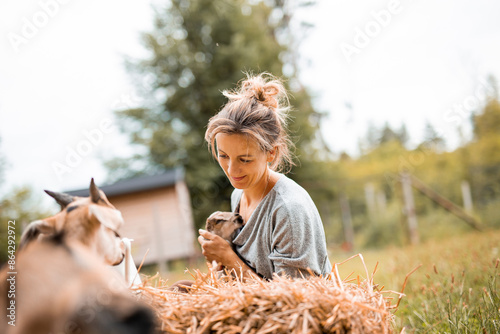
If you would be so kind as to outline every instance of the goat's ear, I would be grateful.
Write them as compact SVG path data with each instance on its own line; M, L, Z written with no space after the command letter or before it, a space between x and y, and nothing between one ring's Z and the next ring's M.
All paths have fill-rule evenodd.
M210 232L211 230L212 232L213 228L215 225L214 219L208 218L205 225L205 229Z
M50 221L42 220L36 220L38 221L31 222L24 231L22 235L20 240L19 249L26 247L26 245L32 241L37 239L40 234L51 234L55 232L55 228L54 224L55 220L48 220Z
M236 218L235 216L235 223L243 224L244 223L243 218L241 215L237 214L235 214Z
M62 210L69 204L74 201L74 197L68 194L64 193L53 192L48 190L44 190L47 194L55 199L57 203L61 206L61 210Z
M89 205L89 215L94 217L103 225L115 231L117 231L123 224L123 218L120 211L111 208L93 204Z
M99 188L95 185L94 180L92 177L91 181L89 191L91 199L93 203L97 203L101 197Z

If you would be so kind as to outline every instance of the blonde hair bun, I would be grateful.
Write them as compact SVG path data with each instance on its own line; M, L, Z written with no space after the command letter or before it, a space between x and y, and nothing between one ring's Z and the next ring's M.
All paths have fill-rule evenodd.
M222 93L230 100L237 100L243 98L254 98L265 106L277 110L279 109L279 105L284 96L286 98L286 91L281 81L269 73L264 72L257 76L253 76L247 73L247 78L242 82L239 90L231 92L225 91Z

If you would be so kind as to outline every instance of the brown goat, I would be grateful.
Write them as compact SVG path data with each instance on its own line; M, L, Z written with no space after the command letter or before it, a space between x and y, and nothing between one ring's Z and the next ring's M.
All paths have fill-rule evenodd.
M88 198L74 197L67 194L45 191L61 205L61 211L56 215L30 224L21 236L20 246L15 256L15 266L0 270L0 308L7 311L7 315L0 318L0 333L17 334L26 333L35 334L50 333L54 334L65 333L99 334L110 333L154 333L154 313L146 306L138 302L128 289L122 277L108 266L120 263L124 257L124 246L117 232L123 223L122 215L107 199L104 193L97 187L92 178Z
M123 259L125 255L125 248L117 231L123 224L123 219L121 213L109 202L104 193L95 184L92 178L89 189L90 197L79 197L66 194L47 191L45 191L61 205L61 211L57 214L48 218L30 223L23 233L21 237L19 248L21 250L29 243L33 240L53 235L62 233L67 241L76 240L86 246L93 252L103 259L106 264L113 265L119 264Z
M154 314L150 309L138 301L127 288L123 279L108 266L104 265L101 259L84 245L75 240L66 241L63 232L50 238L45 238L39 242L32 242L17 254L15 267L17 274L11 275L6 268L0 272L0 308L7 311L6 315L0 317L0 333L13 334L79 333L83 334L134 333L140 334L153 333L155 329ZM15 289L11 286L13 280Z
M221 237L231 244L237 234L237 230L243 226L243 218L239 214L230 212L225 212L217 211L209 216L206 222L206 230Z
M211 214L208 218L206 222L206 230L221 237L229 243L234 247L233 243L232 243L237 234L239 228L243 227L243 220L242 216L237 213L229 212L224 212L218 211ZM222 265L218 264L216 261L212 261L212 267L219 271L224 269Z

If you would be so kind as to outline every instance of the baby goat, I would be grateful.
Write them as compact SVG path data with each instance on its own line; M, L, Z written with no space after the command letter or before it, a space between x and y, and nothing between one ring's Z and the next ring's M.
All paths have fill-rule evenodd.
M234 249L233 240L237 235L239 230L243 225L243 220L242 216L236 213L230 212L224 212L218 211L211 214L208 218L206 222L206 230L221 237L229 243ZM224 268L215 261L212 262L212 267L219 271Z
M238 229L243 226L243 218L239 214L230 212L225 212L217 211L209 216L206 222L206 230L223 238L232 245L232 243L238 232Z
M104 193L95 184L92 178L89 189L90 197L81 197L73 196L63 193L58 193L45 190L52 197L61 205L61 211L57 214L48 218L30 223L24 232L21 237L19 249L21 250L34 240L57 234L63 234L66 240L76 240L86 246L93 252L103 259L106 264L115 265L121 263L125 255L125 248L117 232L124 222L121 213L109 202Z

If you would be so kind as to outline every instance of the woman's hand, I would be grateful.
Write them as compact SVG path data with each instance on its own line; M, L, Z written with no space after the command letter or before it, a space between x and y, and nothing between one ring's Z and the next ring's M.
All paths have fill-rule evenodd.
M197 238L202 248L202 253L206 258L209 263L215 261L220 264L230 267L234 266L233 260L236 255L228 242L219 236L202 229L199 230L200 236Z
M251 269L246 264L241 261L239 257L234 251L229 243L219 236L202 229L199 230L200 235L198 240L202 248L202 253L206 258L208 262L216 261L219 264L223 265L229 271L234 271L236 275L245 279L251 275L257 277Z

